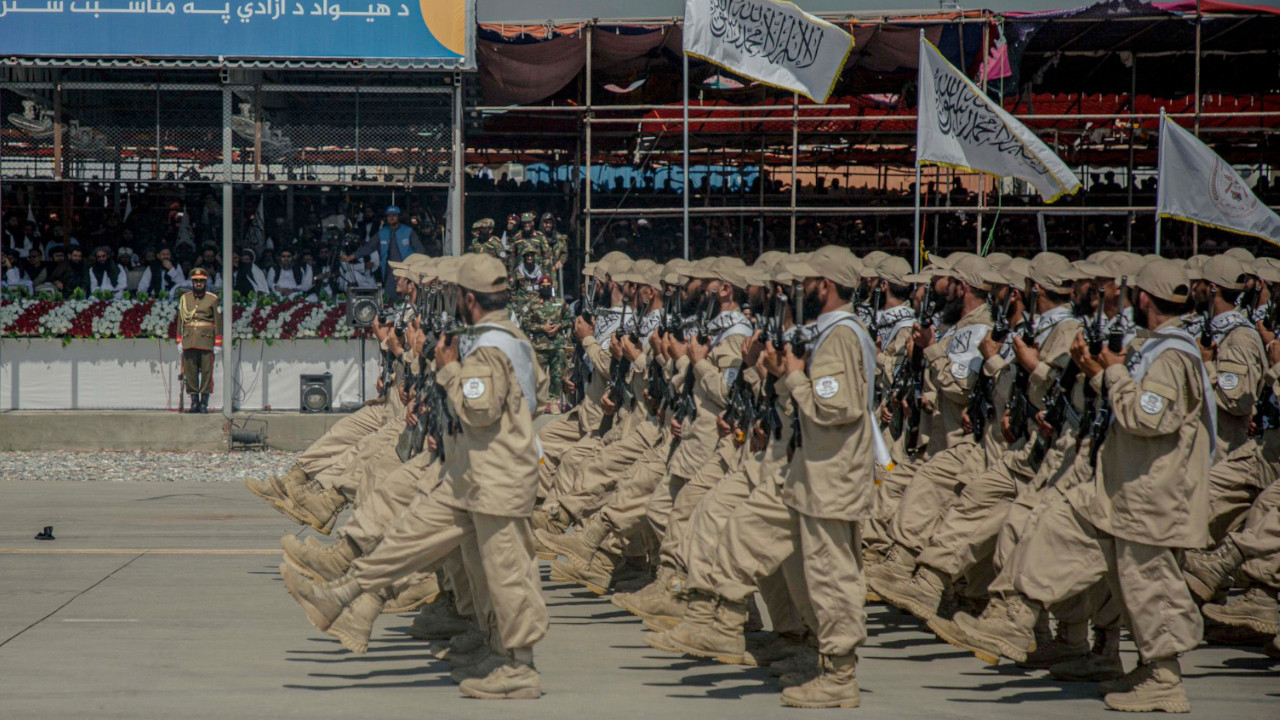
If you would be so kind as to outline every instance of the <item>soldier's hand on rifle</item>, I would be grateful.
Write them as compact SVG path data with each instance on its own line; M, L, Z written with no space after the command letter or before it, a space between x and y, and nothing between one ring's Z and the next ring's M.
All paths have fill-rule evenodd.
M382 394L385 388L385 384L381 376L379 376L376 382L376 390L379 395Z
M670 426L672 430L672 433L675 438L682 438L682 426L681 422L677 419L673 418L671 421Z
M1010 411L1006 409L1001 418L1001 430L1005 440L1011 444L1015 442L1017 438L1011 423L1011 418Z
M703 344L696 334L690 338L688 345L688 352L691 362L695 364L708 357L710 350L709 344Z
M605 393L600 400L601 407L605 415L614 415L617 410L617 406L610 397L611 393Z
M593 331L593 326L589 323L581 316L577 316L574 321L574 333L579 342L592 335Z
M437 452L439 447L438 441L434 435L427 435L425 445L428 452L433 453Z
M968 412L967 408L962 411L961 422L962 428L966 434L973 433L973 424Z
M411 398L407 389L403 383L398 388L398 393L401 401L403 405L408 406Z
M689 344L674 335L670 335L666 342L668 354L672 360L677 360L689 353Z
M398 356L405 352L400 338L393 333L390 333L387 337L385 342L389 351Z
M458 354L457 343L453 341L453 338L446 334L442 334L437 342L435 352L435 361L438 370L458 360Z
M1033 345L1028 345L1023 338L1016 335L1013 339L1013 349L1018 363L1028 372L1034 372L1039 364L1039 350Z
M999 353L1001 348L1001 343L997 342L991 337L989 332L980 342L978 348L984 359L989 359Z
M763 343L761 339L761 330L756 330L747 340L742 347L744 366L755 366L763 348Z
M1277 342L1273 334L1271 340L1266 341L1265 348L1269 365L1273 366L1280 362L1280 342Z
M422 329L416 317L406 330L405 337L406 344L417 353L421 353L423 351L426 339L426 334Z
M892 420L893 412L889 403L889 401L882 405L879 411L879 420L882 425L889 424Z
M762 352L760 357L760 361L770 376L779 377L785 373L786 367L784 358L778 349L774 348L772 343L768 343Z
M631 339L629 335L624 335L620 340L620 345L622 356L627 360L634 363L641 356L641 350Z
M372 328L375 336L380 342L385 341L391 332L391 328L383 324L380 319L375 319Z
M1276 339L1278 333L1267 329L1265 319L1255 323L1255 325L1261 337L1264 346L1267 346Z
M717 417L717 431L719 437L724 437L730 434L733 429L725 419L724 417L724 413L720 413Z
M561 380L564 387L564 393L566 396L573 397L577 390L575 382L567 377Z
M935 341L934 332L932 326L922 326L918 323L913 325L911 339L914 346L922 350L932 345Z
M1044 412L1043 411L1036 413L1035 418L1037 429L1041 435L1051 438L1054 434L1054 428L1045 421Z
M615 332L612 336L609 349L610 355L613 359L617 360L621 359L623 355L621 343L619 335Z
M1087 377L1091 378L1104 370L1099 358L1092 356L1089 352L1088 344L1085 340L1081 332L1073 342L1070 349L1070 353L1073 360Z
M753 424L750 443L752 452L761 452L767 449L769 438L765 431L762 423L758 422Z
M796 357L793 352L790 343L784 347L784 354L783 361L785 374L789 374L799 372L805 371L805 361L803 357Z

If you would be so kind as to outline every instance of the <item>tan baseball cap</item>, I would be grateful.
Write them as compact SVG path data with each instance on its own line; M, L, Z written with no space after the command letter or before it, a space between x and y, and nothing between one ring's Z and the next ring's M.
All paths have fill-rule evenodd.
M983 290L989 290L991 286L990 282L987 278L988 264L984 259L972 254L967 254L950 263L950 267L943 274L957 279L976 289Z
M892 256L889 253L878 250L873 250L863 257L860 260L864 272L868 273L872 272L883 263L883 261ZM870 277L873 275L864 275Z
M993 252L986 255L985 258L989 265L998 268L1003 268L1013 259L1011 255L1003 252Z
M419 257L427 257L420 253L413 253L403 260L401 261L388 261L387 265L393 272L397 270L407 269L410 265L410 262Z
M1257 258L1248 250L1242 247L1233 247L1223 252L1223 255L1237 259L1246 264L1251 263Z
M1190 291L1190 278L1182 262L1160 258L1153 258L1144 264L1134 280L1134 285L1156 297L1170 302L1179 303L1187 302Z
M434 262L432 258L422 254L413 254L398 268L393 269L393 276L402 277L418 283L424 282L425 278L432 277Z
M712 257L702 259L697 262L685 273L688 277L712 280L729 280L725 275L744 267L745 263L740 258L734 257Z
M806 258L793 260L785 264L787 271L795 278L815 277L828 279L844 287L853 288L857 286L862 276L861 265L850 250L836 246L826 246Z
M456 284L463 288L477 292L489 293L501 291L507 289L507 274L506 269L501 261L487 254L481 253L474 253L464 256L456 271Z
M1188 270L1188 278L1203 280L1214 284L1222 288L1232 290L1243 290L1246 276L1253 274L1252 268L1235 257L1223 254L1212 257L1194 271Z
M442 282L456 284L458 269L466 256L443 256L436 259L434 269L435 277L439 278Z
M1012 258L1009 263L1004 266L1003 272L1008 282L1021 290L1025 287L1028 279L1031 266L1031 259L1021 258Z
M1069 260L1060 254L1049 252L1040 252L1031 261L1028 276L1031 280L1048 290L1057 293L1066 293L1070 291L1070 284L1076 280L1086 279L1094 276L1073 266Z
M634 262L627 268L611 274L612 279L617 282L628 282L645 284L646 273L656 264L651 260L643 259Z
M1280 261L1273 258L1261 257L1257 257L1252 266L1255 274L1267 283L1275 283L1280 282Z
M912 275L910 265L906 259L896 256L887 256L879 262L874 271L876 275L894 285L906 285L912 282L906 278Z

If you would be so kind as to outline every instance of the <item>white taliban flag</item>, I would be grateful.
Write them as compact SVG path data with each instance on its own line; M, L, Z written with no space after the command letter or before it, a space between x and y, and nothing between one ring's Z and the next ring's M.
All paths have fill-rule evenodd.
M1257 198L1240 176L1229 164L1192 134L1170 119L1162 117L1159 142L1157 212L1159 217L1172 218L1264 239L1280 245L1280 217Z
M802 94L816 102L826 102L854 44L852 36L832 24L807 13L792 3L773 0L686 0L683 34L683 48L685 53L768 85Z
M1002 177L1015 177L1030 183L1050 203L1079 189L1082 185L1076 175L1028 128L1009 114L945 59L939 51L921 35L920 41L918 118L917 133L917 162L983 172Z

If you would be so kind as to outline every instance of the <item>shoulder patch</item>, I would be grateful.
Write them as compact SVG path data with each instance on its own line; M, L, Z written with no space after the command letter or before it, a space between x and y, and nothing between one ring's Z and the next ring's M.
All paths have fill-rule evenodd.
M817 396L824 399L828 399L832 397L839 391L840 387L839 381L834 376L825 376L816 380L813 385L814 391Z
M740 372L738 368L734 367L723 369L723 378L726 384L731 385L735 383L739 376Z
M967 363L959 361L952 361L950 370L951 374L958 379L963 380L968 378L972 371Z
M1139 406L1145 413L1153 415L1160 413L1163 410L1165 401L1163 397L1153 392L1148 392L1143 393L1140 397L1139 402Z
M470 399L476 399L480 397L485 393L486 389L484 381L479 378L469 378L463 382L462 388L462 392L465 398Z
M1218 383L1220 388L1227 391L1235 389L1239 384L1239 377L1236 373L1228 372L1224 372L1219 374Z

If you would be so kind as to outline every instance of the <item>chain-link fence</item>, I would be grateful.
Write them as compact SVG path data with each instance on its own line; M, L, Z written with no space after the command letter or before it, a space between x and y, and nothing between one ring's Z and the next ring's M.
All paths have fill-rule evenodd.
M132 85L97 83L16 83L0 85L0 110L4 120L0 136L0 171L8 181L186 182L223 181L229 171L233 183L380 185L446 187L451 180L453 155L453 90L449 87L375 87L291 85L220 86L216 85ZM229 138L231 152L228 164L223 151Z

